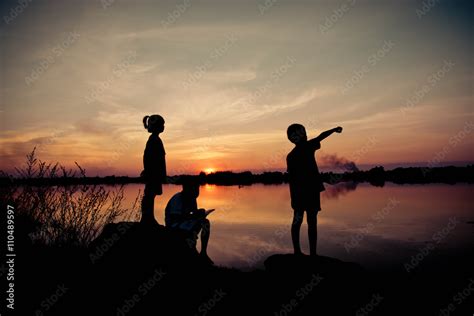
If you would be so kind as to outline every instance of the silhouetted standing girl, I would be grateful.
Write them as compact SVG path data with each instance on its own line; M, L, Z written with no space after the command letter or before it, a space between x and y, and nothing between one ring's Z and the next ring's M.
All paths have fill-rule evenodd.
M143 119L144 128L151 134L146 144L146 147L144 151L143 161L144 169L141 176L145 178L145 186L144 195L142 201L142 212L141 223L156 223L154 216L154 199L156 195L162 195L162 184L166 182L166 170L165 151L162 141L158 135L164 131L164 119L160 115L145 116Z

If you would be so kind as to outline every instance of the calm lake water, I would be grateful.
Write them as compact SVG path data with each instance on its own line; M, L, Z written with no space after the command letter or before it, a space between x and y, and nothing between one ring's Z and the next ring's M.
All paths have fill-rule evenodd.
M318 216L318 254L334 257L346 261L353 261L368 267L404 263L428 244L432 244L437 252L460 252L474 248L474 225L467 223L474 220L474 209L473 204L474 186L465 184L451 185L440 184L418 185L397 185L388 183L383 187L375 187L368 184L359 184L347 183L334 186L326 185L326 190L322 195L322 210ZM215 208L215 212L208 216L211 221L211 236L208 253L217 265L247 269L262 266L263 260L273 253L292 253L290 230L292 215L289 198L289 190L287 185L256 185L242 187L205 185L201 187L201 194L198 200L198 206L206 209ZM181 190L181 186L165 185L163 195L155 198L155 216L160 223L164 224L164 209L167 202L173 194ZM126 203L132 203L144 185L125 185ZM308 254L307 228L304 222L301 232L302 250Z

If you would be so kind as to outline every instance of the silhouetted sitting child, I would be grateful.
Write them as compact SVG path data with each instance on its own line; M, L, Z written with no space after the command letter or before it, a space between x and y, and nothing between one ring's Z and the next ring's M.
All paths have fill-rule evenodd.
M142 201L142 213L141 222L155 224L157 223L154 217L154 200L156 195L162 195L162 184L166 182L166 170L165 151L162 141L158 135L164 131L164 119L159 115L152 115L143 117L143 123L145 128L151 134L146 144L146 147L144 151L143 160L144 169L141 175L145 180L145 184L144 195Z
M288 127L287 132L288 139L295 144L294 149L287 155L287 168L289 176L289 183L291 199L291 205L294 211L294 216L291 231L294 253L298 255L302 255L300 244L300 230L305 210L307 214L308 234L310 250L310 255L316 256L317 240L317 213L321 210L320 199L320 192L325 190L316 162L315 155L315 151L321 148L320 142L329 136L334 132L341 133L343 127L337 127L322 133L317 137L308 141L304 126L299 124L293 124Z
M210 233L210 223L206 216L210 211L206 211L203 209L198 209L196 200L199 195L199 184L196 180L186 179L183 182L183 187L182 191L175 194L169 201L165 210L165 222L167 227L182 230L191 234L192 241L194 246L198 237L199 232L201 232L201 250L200 255L207 261L212 264L212 260L207 256L207 249Z

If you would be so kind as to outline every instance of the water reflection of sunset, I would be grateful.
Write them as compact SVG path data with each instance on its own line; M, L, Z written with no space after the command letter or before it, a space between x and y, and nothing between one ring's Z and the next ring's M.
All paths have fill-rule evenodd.
M425 185L409 185L403 186L387 184L383 188L362 184L357 186L348 183L335 186L326 185L326 190L322 195L322 210L318 216L319 239L318 243L321 254L332 256L345 260L373 264L375 260L399 260L404 257L393 257L409 251L430 239L433 233L444 226L448 218L455 217L462 223L440 247L459 247L469 242L469 227L463 223L472 220L472 207L469 202L469 198L474 192L474 186L466 185L451 186L439 184ZM283 185L223 186L203 185L198 200L199 207L217 210L209 216L212 224L209 252L215 262L222 265L244 267L254 264L259 260L247 261L263 250L266 254L292 251L289 231L292 215L289 199L288 187ZM166 185L162 196L156 198L155 217L163 224L163 210L171 195L181 190L180 186ZM351 237L363 230L368 232L357 247L348 252L344 248L344 243L350 241ZM127 185L126 190L126 199L131 202L139 191L141 185ZM400 202L395 208L386 209L392 198ZM306 238L302 238L303 250L307 249ZM303 227L301 234L305 236L307 228ZM387 211L380 216L383 209Z
M216 185L206 184L203 186L202 187L205 191L210 192L215 191L216 187Z

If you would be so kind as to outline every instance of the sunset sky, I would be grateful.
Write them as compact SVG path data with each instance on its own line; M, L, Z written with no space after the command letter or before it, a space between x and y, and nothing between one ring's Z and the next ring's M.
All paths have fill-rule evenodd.
M71 167L75 160L84 167L90 176L115 174L136 176L142 169L143 151L148 135L141 122L144 115L159 113L167 120L162 138L167 152L168 174L218 170L284 170L286 154L293 148L286 138L286 127L295 122L305 124L310 138L331 127L342 126L344 131L325 140L318 156L320 165L325 166L326 156L335 154L367 167L378 164L392 166L409 164L435 166L450 163L465 164L474 161L473 52L472 1L434 1L434 7L427 6L431 1L292 1L281 0L239 1L224 0L136 1L119 0L72 1L2 1L1 8L0 151L1 169L10 170L24 160L24 156L36 146L41 160L58 161Z

